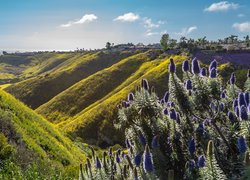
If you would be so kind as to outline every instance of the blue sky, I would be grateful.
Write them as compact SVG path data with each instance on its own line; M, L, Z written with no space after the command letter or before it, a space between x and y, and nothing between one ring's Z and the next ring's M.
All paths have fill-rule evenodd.
M146 44L159 42L161 35L166 32L173 38L178 39L182 36L190 38L197 38L205 36L209 39L214 40L234 34L242 37L250 33L250 0L230 1L196 0L185 0L181 1L173 0L126 0L122 1L114 0L0 0L0 50L18 50L22 51L37 50L73 50L77 48L99 48L104 47L107 41L117 44L130 42L135 43L141 42Z

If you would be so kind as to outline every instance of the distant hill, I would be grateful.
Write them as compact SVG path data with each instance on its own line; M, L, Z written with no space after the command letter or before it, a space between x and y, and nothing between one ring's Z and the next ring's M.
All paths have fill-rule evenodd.
M25 73L30 72L37 71L38 76L34 77L13 85L7 88L6 90L25 103L34 109L43 104L55 96L59 93L65 90L79 81L98 71L111 65L130 55L130 52L114 53L107 53L98 52L96 53L84 53L66 54L62 54L56 55L61 58L55 57L49 57L49 59L39 65L39 67L35 66L31 68L26 69ZM42 72L41 76L38 72Z

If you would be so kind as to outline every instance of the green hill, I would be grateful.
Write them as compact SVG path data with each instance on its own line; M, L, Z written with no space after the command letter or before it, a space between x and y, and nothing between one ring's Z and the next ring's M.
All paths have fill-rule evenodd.
M128 93L131 92L139 85L142 78L145 78L151 80L148 82L155 82L150 85L156 87L156 89L161 89L157 93L162 96L167 88L168 74L167 67L170 59L155 59L157 60L145 62L134 74L129 77L118 86L111 92L101 99L92 104L79 113L75 116L71 118L64 122L58 124L61 129L68 133L71 133L72 135L81 137L85 141L91 143L98 143L100 146L106 143L110 143L112 144L120 139L121 134L117 134L114 130L112 126L112 120L117 119L117 114L116 110L121 100L126 99ZM176 60L179 70L182 61L187 58L185 56L175 56L174 59ZM92 130L95 129L95 131Z
M134 55L124 59L110 67L99 71L96 73L78 82L66 90L56 96L48 102L44 104L37 109L37 112L43 115L50 121L57 123L65 120L75 115L93 103L102 98L114 90L128 78L134 74L140 67L144 63L151 60L148 56L149 53L139 53L141 54Z
M130 55L130 52L121 52L108 53L98 52L96 53L76 53L72 56L67 54L67 56L67 57L60 58L60 57L65 55L57 55L59 58L55 59L55 57L48 59L43 63L47 65L39 66L35 66L31 68L26 69L26 74L33 71L40 72L45 72L45 70L51 70L39 75L29 79L20 82L8 87L6 90L20 100L34 109L50 100L59 93L65 90L79 81L98 71L111 65ZM63 58L67 58L66 60Z
M40 162L40 163L49 165L50 163L51 168L56 167L60 167L72 165L77 166L80 162L85 160L85 157L81 150L69 139L66 137L52 124L17 100L9 94L0 89L0 136L1 140L0 147L0 159L5 160L3 159L9 158L16 162L20 166L24 165L26 166L35 162ZM0 172L0 178L1 176L1 170Z

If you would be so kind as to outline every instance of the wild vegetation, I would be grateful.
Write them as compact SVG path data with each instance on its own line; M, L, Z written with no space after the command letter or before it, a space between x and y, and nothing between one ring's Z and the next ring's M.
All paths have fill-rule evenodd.
M184 61L182 66L183 74L182 81L176 74L176 64L172 58L169 65L169 72L170 72L168 84L169 87L163 98L159 98L155 93L155 89L150 87L147 80L143 79L140 86L133 92L129 92L127 100L122 101L119 111L119 119L115 124L116 128L124 130L126 135L125 148L113 150L112 147L101 155L96 153L92 147L92 154L85 164L81 164L79 174L80 179L190 179L249 179L250 166L249 145L250 143L249 114L250 71L249 70L243 91L236 86L237 77L232 73L228 83L224 85L218 75L217 61L213 60L208 68L200 68L198 59L193 59L190 67L189 61Z

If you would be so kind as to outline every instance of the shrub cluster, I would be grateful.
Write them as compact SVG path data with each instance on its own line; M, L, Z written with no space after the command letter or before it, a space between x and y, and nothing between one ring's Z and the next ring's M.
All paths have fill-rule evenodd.
M104 152L102 157L98 157L92 148L92 157L88 159L85 165L80 165L80 179L170 179L210 179L214 180L221 179L247 179L250 175L250 162L248 149L250 142L250 120L249 116L250 108L249 100L250 80L250 73L248 73L244 90L239 89L236 85L237 76L233 73L228 84L223 84L217 70L217 60L212 61L208 69L200 67L199 61L195 58L191 62L187 60L183 62L183 79L178 78L176 74L176 67L174 62L171 58L169 66L169 88L163 98L158 98L154 91L154 87L150 88L147 80L143 79L141 84L134 93L129 93L127 100L122 102L119 111L119 121L114 123L116 128L124 130L126 135L125 148L114 151L110 148L109 152Z

